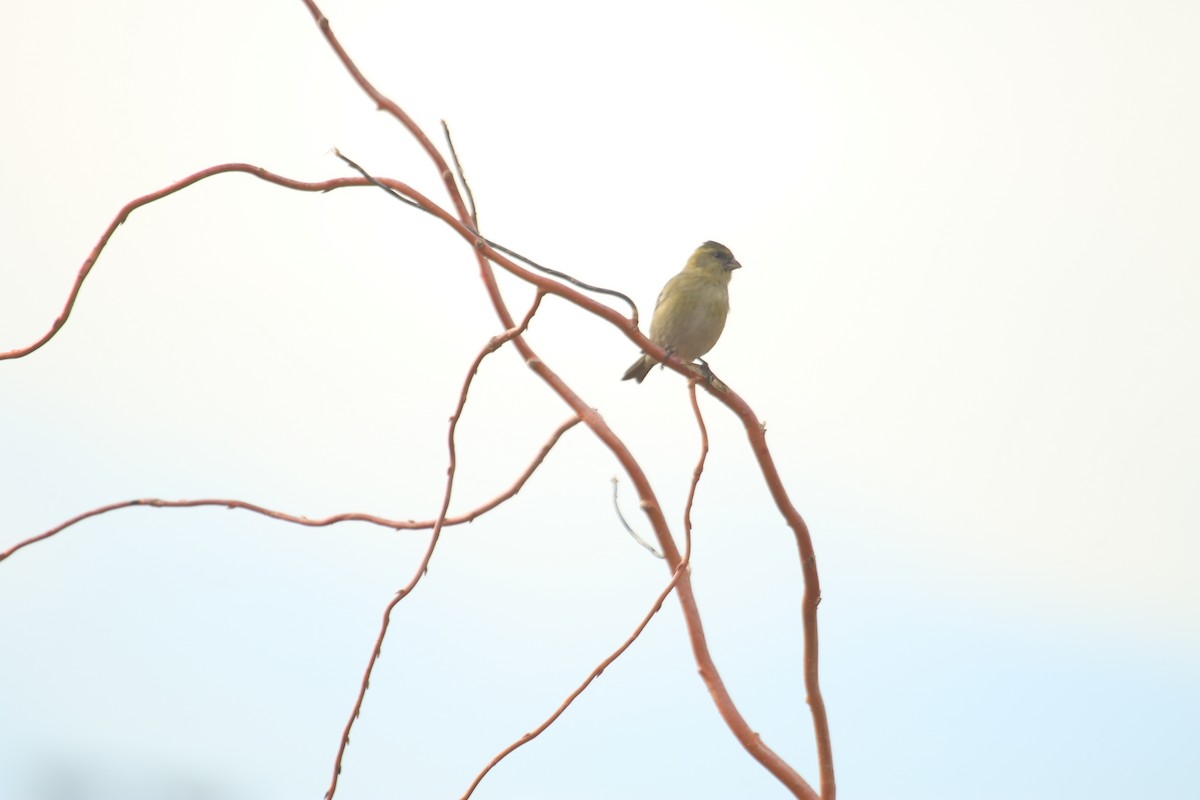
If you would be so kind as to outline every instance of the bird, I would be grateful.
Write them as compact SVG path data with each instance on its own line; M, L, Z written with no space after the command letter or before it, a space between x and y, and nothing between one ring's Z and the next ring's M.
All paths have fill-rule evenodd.
M733 270L742 267L728 247L714 241L706 241L695 250L681 272L669 280L659 295L651 322L649 336L651 340L682 360L690 362L709 352L721 335L729 309L728 286ZM634 379L640 384L658 360L644 353L625 373L622 380Z

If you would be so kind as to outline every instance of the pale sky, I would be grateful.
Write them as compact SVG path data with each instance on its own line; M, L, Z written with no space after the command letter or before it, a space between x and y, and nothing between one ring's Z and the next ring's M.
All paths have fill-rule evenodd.
M647 321L657 291L704 239L721 240L738 256L727 329L707 360L757 411L791 497L811 527L822 578L822 674L842 798L910 799L1182 797L1194 788L1194 743L1200 740L1200 512L1200 224L1200 11L1194 3L617 2L589 12L550 2L417 4L341 0L322 7L367 76L432 134L449 121L490 237L557 269L633 296ZM0 550L96 506L137 497L231 497L311 517L346 511L425 519L439 508L446 473L446 425L471 358L499 330L467 245L439 224L367 188L311 196L229 174L133 212L99 260L65 329L36 354L0 365ZM129 509L90 521L0 562L0 796L17 800L124 798L320 798L385 604L409 579L428 537L351 525L310 531L235 511ZM331 149L445 202L438 178L411 138L354 87L300 2L215 3L31 3L12 10L0 71L6 142L0 158L0 352L28 344L50 327L87 253L123 204L210 165L240 160L305 181L349 175ZM670 576L623 532L611 509L612 457L577 426L516 498L469 526L448 530L423 583L399 608L344 764L337 798L458 798L492 756L539 723L634 629ZM781 798L789 795L732 739L697 675L674 598L644 634L542 737L508 757L481 785L475 798ZM770 503L736 419L705 399L712 449L696 502L693 577L715 660L751 726L814 785L818 778L800 672L800 571L792 536ZM620 435L647 470L676 530L699 446L682 377L657 370L640 386L618 380L638 349L608 325L548 298L529 331L529 343ZM507 487L569 412L507 348L485 361L459 429L459 471L451 511L470 509ZM513 313L522 314L532 293L503 279ZM627 480L621 486L625 514L648 533Z

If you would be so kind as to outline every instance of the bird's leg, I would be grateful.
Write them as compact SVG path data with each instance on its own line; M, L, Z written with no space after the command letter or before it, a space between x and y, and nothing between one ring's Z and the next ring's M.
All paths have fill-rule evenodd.
M697 358L699 365L701 374L705 377L707 384L711 386L716 377L705 360L701 358Z
M675 347L672 345L663 347L666 351L668 359L675 355ZM660 370L665 368L666 358L661 362L659 362Z

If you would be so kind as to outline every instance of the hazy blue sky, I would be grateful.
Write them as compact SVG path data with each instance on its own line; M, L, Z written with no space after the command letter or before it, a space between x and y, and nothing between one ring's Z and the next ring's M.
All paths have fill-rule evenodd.
M821 661L842 797L907 799L1183 797L1194 791L1195 742L1200 741L1200 512L1200 150L1200 8L1193 3L618 2L588 9L550 2L389 3L341 0L323 7L367 76L431 131L450 121L489 236L553 267L633 295L647 317L657 291L702 240L718 239L738 255L728 328L708 361L759 413L792 498L812 527L823 584ZM0 550L97 505L138 497L234 497L310 517L355 510L411 519L435 515L444 485L446 424L471 358L499 330L466 245L437 223L369 190L300 195L240 175L218 177L133 214L101 257L65 330L33 357L0 363ZM355 526L306 531L236 511L132 509L95 519L0 563L0 796L22 800L320 798L386 601L409 579L428 537ZM214 3L28 3L12 11L0 68L6 142L0 161L0 351L32 342L52 323L86 254L122 204L213 164L242 160L306 181L349 174L331 148L442 200L438 177L408 136L353 87L300 2ZM611 456L576 427L517 498L470 526L449 530L420 589L400 606L345 762L338 798L458 798L493 754L538 724L635 626L670 576L622 531L610 508ZM785 798L787 792L738 747L700 683L673 598L640 639L548 732L497 767L475 795L479 798ZM818 778L800 675L799 566L791 534L769 502L736 419L705 399L713 447L695 510L694 581L714 656L750 725L813 782ZM698 445L682 378L656 371L640 386L618 381L637 349L615 330L551 298L529 329L530 345L601 413L645 466L676 530ZM568 411L507 348L485 362L459 430L460 470L451 509L467 510L508 486ZM502 282L516 314L532 294ZM645 528L626 482L625 513Z

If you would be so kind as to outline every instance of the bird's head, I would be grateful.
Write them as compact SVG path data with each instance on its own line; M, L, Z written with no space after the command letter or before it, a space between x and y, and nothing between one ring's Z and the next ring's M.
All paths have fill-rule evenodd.
M688 261L687 268L701 270L716 275L722 275L727 282L733 269L740 269L741 265L727 247L714 241L707 241L696 249Z

